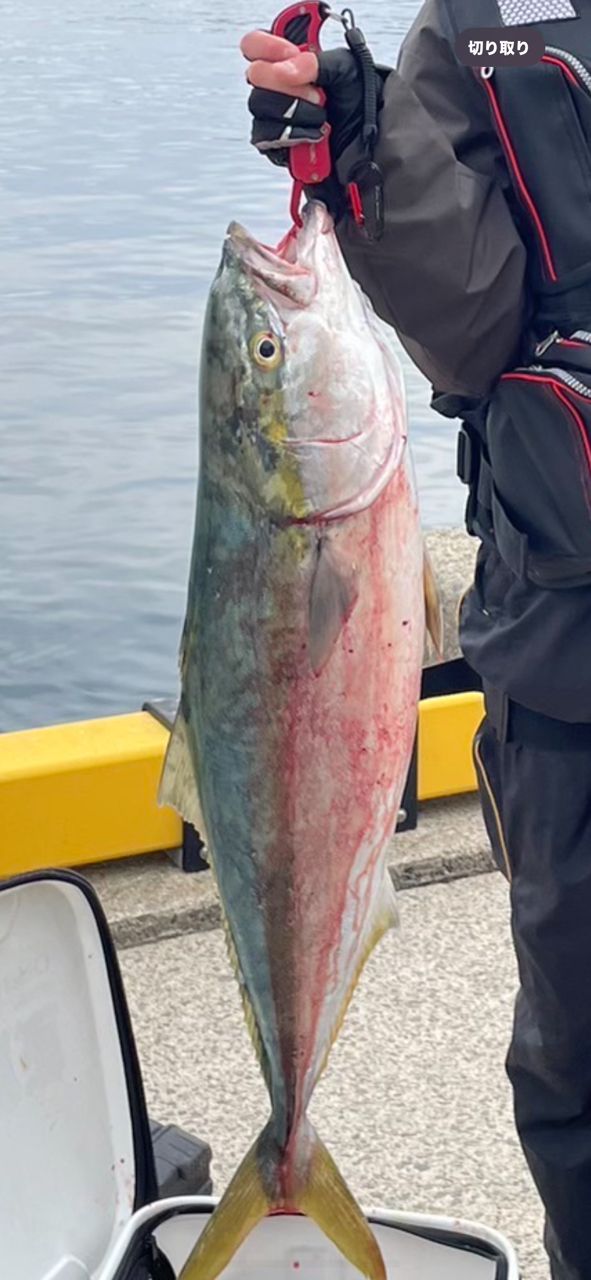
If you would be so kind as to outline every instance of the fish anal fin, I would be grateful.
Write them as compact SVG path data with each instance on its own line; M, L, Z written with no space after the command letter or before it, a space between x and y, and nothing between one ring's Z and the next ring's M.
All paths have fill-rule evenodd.
M320 539L318 545L318 556L311 583L309 607L309 660L314 673L319 674L328 660L343 628L354 609L358 596L358 572L355 566L346 563L344 557L339 554L329 536Z
M158 791L158 805L172 807L184 821L191 824L204 842L206 839L206 830L200 803L196 776L189 742L187 725L181 708L178 709L168 745Z
M424 546L424 589L426 626L438 659L443 659L444 635L444 626L443 613L440 594L432 559L426 546Z
M328 1045L317 1078L321 1076L326 1068L332 1048L341 1030L361 975L370 956L377 945L389 930L397 927L399 923L399 916L395 892L390 873L386 872L376 911L368 925L356 965L342 1005L330 1035Z

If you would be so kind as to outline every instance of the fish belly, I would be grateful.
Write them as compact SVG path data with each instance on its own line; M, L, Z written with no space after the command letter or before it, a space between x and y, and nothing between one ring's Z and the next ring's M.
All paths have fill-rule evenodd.
M321 672L307 672L294 682L284 715L283 785L288 796L291 908L287 920L271 916L268 923L273 974L277 974L277 999L280 1004L286 926L293 934L293 1018L291 1051L296 1079L292 1079L295 1116L303 1114L338 1029L365 959L394 916L391 882L386 875L386 851L395 827L414 742L422 663L424 628L421 538L415 504L403 470L397 473L375 506L331 532L340 561L360 567L358 598ZM275 856L280 863L283 848L279 840Z

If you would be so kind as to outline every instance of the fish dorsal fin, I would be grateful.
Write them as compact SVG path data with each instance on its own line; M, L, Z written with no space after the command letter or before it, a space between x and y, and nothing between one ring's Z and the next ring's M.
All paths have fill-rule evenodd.
M316 674L320 673L330 656L343 627L354 609L358 596L358 572L356 566L346 563L344 557L340 556L329 536L319 538L317 560L312 579L309 606L309 657L312 668Z

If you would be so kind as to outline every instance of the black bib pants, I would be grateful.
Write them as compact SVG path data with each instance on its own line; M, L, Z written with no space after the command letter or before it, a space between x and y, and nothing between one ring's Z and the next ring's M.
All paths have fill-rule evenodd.
M566 725L526 711L492 689L487 690L487 717L477 736L474 751L484 816L497 864L511 883L512 925L521 985L516 1005L513 1037L507 1064L514 1092L516 1123L526 1158L547 1212L546 1242L556 1280L583 1280L591 1275L591 828L591 724Z

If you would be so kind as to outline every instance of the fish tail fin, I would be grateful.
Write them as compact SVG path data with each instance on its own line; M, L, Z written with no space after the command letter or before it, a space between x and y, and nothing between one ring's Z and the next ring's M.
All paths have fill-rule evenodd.
M209 1221L181 1275L181 1280L216 1280L249 1234L264 1217L275 1211L298 1211L311 1218L349 1261L370 1280L386 1280L386 1272L380 1249L368 1223L328 1151L311 1125L306 1121L302 1129L302 1141L297 1141L293 1171L276 1141L270 1121L241 1164Z
M310 1217L360 1273L372 1280L386 1280L386 1269L379 1245L365 1217L326 1147L312 1126L308 1125L311 1141L311 1152L307 1175L302 1193L297 1196L295 1207Z
M198 790L197 781L189 740L187 723L180 707L175 720L167 748L158 791L158 805L173 807L184 821L191 824L203 840L205 836L205 831Z
M229 1263L240 1246L254 1228L268 1213L272 1206L264 1185L260 1161L260 1150L263 1134L253 1145L239 1167L206 1226L181 1273L181 1280L215 1280Z

